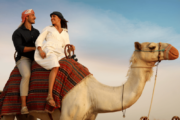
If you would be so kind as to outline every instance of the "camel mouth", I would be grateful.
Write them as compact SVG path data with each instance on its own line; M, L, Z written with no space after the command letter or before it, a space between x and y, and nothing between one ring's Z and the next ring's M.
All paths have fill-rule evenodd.
M167 60L174 60L178 58L179 56L179 52L176 48L171 45L169 45L165 51L164 54L164 58Z

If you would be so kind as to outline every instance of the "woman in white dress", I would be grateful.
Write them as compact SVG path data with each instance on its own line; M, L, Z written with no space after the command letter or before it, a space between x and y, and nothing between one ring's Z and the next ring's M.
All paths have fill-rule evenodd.
M67 29L67 22L64 18L62 14L59 12L56 11L50 14L52 25L54 26L48 26L44 28L42 32L37 39L35 44L37 49L36 48L35 55L35 60L39 65L48 70L52 70L51 71L49 75L49 86L48 95L46 99L48 103L52 106L55 106L55 102L53 98L53 94L52 91L55 79L60 66L59 61L61 59L65 57L64 53L64 49L65 45L70 43L69 41L69 37ZM74 50L76 50L75 49L74 45L71 49L71 51ZM43 41L46 40L46 41L44 44Z

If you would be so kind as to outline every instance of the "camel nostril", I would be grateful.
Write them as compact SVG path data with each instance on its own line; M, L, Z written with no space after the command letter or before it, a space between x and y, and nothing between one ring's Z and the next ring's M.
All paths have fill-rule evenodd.
M168 57L169 55L169 60L173 60L178 58L179 57L179 53L177 49L176 48L172 46L170 50L169 49Z

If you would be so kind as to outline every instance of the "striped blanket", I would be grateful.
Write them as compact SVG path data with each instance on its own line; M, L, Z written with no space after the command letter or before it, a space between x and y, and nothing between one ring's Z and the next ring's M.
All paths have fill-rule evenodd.
M90 74L90 73L87 68L72 59L63 59L58 63L60 63L60 67L56 77L53 89L53 97L56 103L56 107L53 107L47 104L46 99L48 92L48 80L50 71L45 69L40 66L35 62L32 63L31 73L31 77L29 85L29 92L27 100L27 106L30 112L31 111L47 111L51 113L52 112L57 108L61 109L61 103L63 98L68 92L70 90L76 85L85 77ZM19 88L21 79L21 76L19 72L17 67L15 67L13 71L11 73L9 79L6 84L1 95L0 96L0 116L4 115L19 114L20 114L21 105L20 92Z

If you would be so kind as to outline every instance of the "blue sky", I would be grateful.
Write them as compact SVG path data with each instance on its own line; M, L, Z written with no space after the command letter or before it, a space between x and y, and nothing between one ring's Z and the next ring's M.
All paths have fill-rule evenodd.
M128 19L142 21L149 21L160 26L165 27L173 27L176 31L176 32L180 33L180 26L179 22L180 18L179 12L180 12L179 6L180 2L179 0L111 0L113 1L107 0L74 0L70 0L71 2L76 3L82 3L87 4L90 6L92 6L97 9L101 9L105 11L110 10L110 11L114 11L120 14L121 14Z
M166 42L171 44L180 51L180 23L179 25L180 17L180 0L113 0L109 1L105 0L30 0L0 0L0 27L1 25L0 34L0 57L1 55L0 64L1 67L0 72L1 79L0 89L2 89L8 78L11 71L15 65L13 58L14 48L11 37L14 30L17 28L21 21L21 14L24 10L32 8L35 12L36 18L36 22L33 26L40 31L45 27L51 24L49 14L54 11L60 11L68 21L68 27L70 39L70 42L76 46L76 50L75 52L79 60L79 62L88 67L91 73L101 82L108 85L115 86L120 85L126 81L126 75L129 65L129 60L134 50L134 41L145 42ZM179 115L180 97L177 91L180 91L179 87L180 81L179 82L180 61L178 59L173 61L165 61L161 62L159 69L157 86L156 90L150 119L169 120L174 115ZM127 109L127 116L124 120L138 119L142 116L147 115L154 81L154 76L151 81L147 83L141 97L131 108ZM122 118L120 111L115 113L98 115L97 120L118 120ZM174 98L173 100L169 98Z

